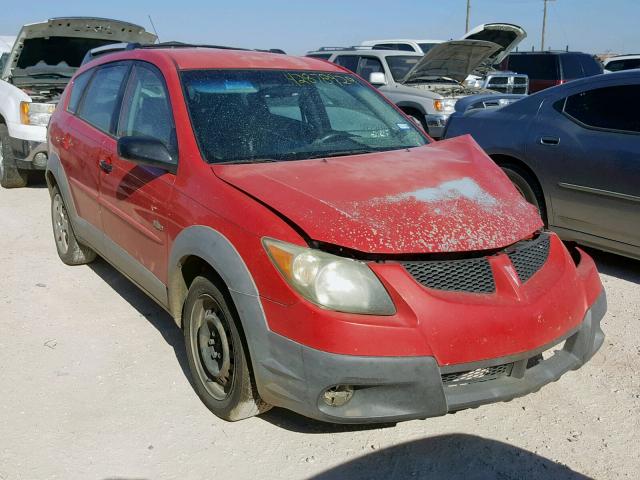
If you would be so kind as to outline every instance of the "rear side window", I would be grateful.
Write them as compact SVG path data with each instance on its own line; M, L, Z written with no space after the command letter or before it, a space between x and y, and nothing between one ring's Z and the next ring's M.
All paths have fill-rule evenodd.
M621 86L606 87L584 92L568 97L565 105L564 112L571 117L586 126L610 130L640 133L640 117L637 113L640 109L640 85L625 85Z
M305 55L308 57L320 59L327 60L331 57L331 54L307 54L309 55Z
M171 153L176 153L176 145L174 123L168 93L161 73L153 67L140 63L135 66L131 74L123 101L123 105L118 128L118 136L141 136L153 138L161 141Z
M556 55L543 54L539 55L530 55L513 55L509 56L508 69L517 73L529 75L530 79L539 80L555 80L559 79L559 75Z
M76 113L78 107L84 91L94 71L95 70L89 70L79 75L75 78L71 87L71 91L70 98L67 109L71 113Z
M335 58L333 62L355 73L357 70L359 59L360 57L356 55L340 55Z
M563 79L575 79L584 77L585 75L583 71L582 66L581 58L576 55L563 55L561 59L563 74Z
M412 52L416 50L410 45L405 43L384 43L382 44L378 44L374 45L373 49L378 50L393 50L408 51Z
M640 58L635 59L615 60L608 63L605 68L610 71L614 72L632 69L640 68Z
M90 84L87 88L86 94L79 111L79 117L101 130L108 133L113 133L113 127L116 110L118 106L118 100L124 80L128 70L129 66L124 64L119 64L100 68L96 71Z
M582 66L585 76L592 76L604 73L602 65L599 61L592 57L588 55L581 55Z

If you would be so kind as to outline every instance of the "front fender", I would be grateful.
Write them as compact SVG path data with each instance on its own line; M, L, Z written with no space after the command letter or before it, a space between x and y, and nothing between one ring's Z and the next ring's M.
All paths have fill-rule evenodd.
M27 125L23 125L20 120L20 102L31 102L31 98L27 94L17 87L5 81L0 80L0 114L7 126L11 137L23 140L42 142L46 141L46 127Z

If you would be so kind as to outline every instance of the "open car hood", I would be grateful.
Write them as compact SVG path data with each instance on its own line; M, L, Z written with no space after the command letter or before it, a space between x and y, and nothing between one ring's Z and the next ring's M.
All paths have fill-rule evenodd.
M521 27L517 25L504 23L488 23L477 26L462 37L463 39L487 41L492 42L500 46L500 49L496 51L486 59L485 64L499 64L527 35L526 31Z
M25 44L34 39L44 39L49 40L56 37L61 37L75 39L91 39L99 41L103 44L125 42L147 44L155 42L156 36L146 31L143 27L127 22L115 20L89 17L71 17L67 18L56 18L37 23L27 24L22 27L17 37L2 73L2 78L7 79L13 71L23 63L28 63L29 67L45 65L55 68L58 64L48 64L45 53L41 58L37 58L38 48L26 48ZM68 49L73 57L82 58L86 52L73 51L73 49L83 48L76 42L69 41ZM66 62L60 62L60 70L66 73L69 69L73 70L80 65L70 65ZM21 63L21 57L28 52L31 56ZM56 45L57 50L65 50L65 45ZM94 45L86 50L98 46Z
M475 68L484 62L493 54L500 49L500 46L492 42L476 40L456 40L441 43L434 46L425 55L405 76L401 83L405 83L428 77L446 77L462 83Z
M310 239L369 254L394 254L398 255L471 251L503 248L527 237L543 226L537 210L523 199L504 174L468 135L418 148L346 157L270 163L230 165L215 165L211 167L217 176L261 202L299 227Z

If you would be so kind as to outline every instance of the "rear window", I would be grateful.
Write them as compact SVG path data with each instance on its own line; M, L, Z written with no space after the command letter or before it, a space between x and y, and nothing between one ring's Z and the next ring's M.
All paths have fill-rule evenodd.
M355 73L357 70L360 56L355 55L341 55L336 57L333 62Z
M555 80L559 79L559 75L556 55L541 54L539 55L509 55L508 69L518 73L528 75L530 79L539 80Z
M601 65L591 56L583 54L566 54L560 56L562 65L563 75L563 79L569 80L596 75L602 73Z
M606 69L613 72L640 68L640 58L635 59L631 59L617 60L611 61L606 65Z

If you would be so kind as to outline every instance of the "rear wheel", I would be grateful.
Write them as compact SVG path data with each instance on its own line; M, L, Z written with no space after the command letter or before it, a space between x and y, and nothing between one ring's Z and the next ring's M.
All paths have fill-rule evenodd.
M52 192L51 209L52 223L54 238L58 255L63 262L68 265L79 265L92 262L96 257L96 253L91 249L78 241L75 235L68 215L66 206L62 197L57 187L53 187Z
M537 208L544 223L547 224L546 206L545 206L543 193L536 180L525 170L515 165L508 164L510 165L502 165L501 167L504 172L512 182L515 187L526 200Z
M27 172L20 170L16 167L12 149L10 143L10 139L7 126L3 124L0 124L0 185L5 188L17 188L26 187L28 180Z
M237 324L237 320L226 298L217 286L206 277L197 277L191 285L185 304L183 315L185 341L188 360L196 392L205 405L217 416L228 421L235 421L257 415L272 408L260 399L249 366L249 362Z

